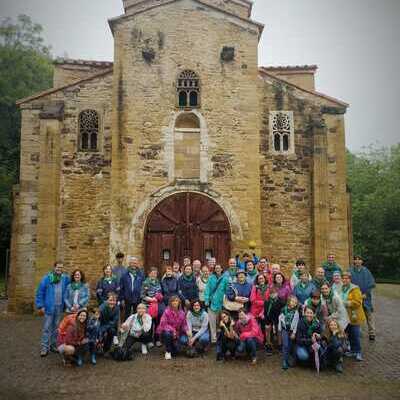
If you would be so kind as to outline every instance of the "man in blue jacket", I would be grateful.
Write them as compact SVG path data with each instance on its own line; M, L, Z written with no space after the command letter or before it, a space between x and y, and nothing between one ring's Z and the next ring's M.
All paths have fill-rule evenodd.
M360 287L363 297L363 306L364 310L367 320L369 339L374 342L375 339L375 326L373 314L372 291L376 286L374 277L371 273L368 268L363 265L363 260L361 256L354 256L354 265L350 267L351 279L352 283Z
M41 315L44 315L44 322L41 341L41 347L40 356L43 357L47 356L49 350L56 352L57 329L60 321L63 315L64 307L64 299L67 285L70 283L69 275L63 274L63 264L57 261L54 265L54 269L43 277L36 291L35 302L36 307Z
M137 257L128 257L128 267L126 272L122 276L120 282L120 290L119 297L121 305L124 310L124 321L131 315L135 313L137 306L140 302L141 290L144 279L144 274L142 270L139 265L139 261Z

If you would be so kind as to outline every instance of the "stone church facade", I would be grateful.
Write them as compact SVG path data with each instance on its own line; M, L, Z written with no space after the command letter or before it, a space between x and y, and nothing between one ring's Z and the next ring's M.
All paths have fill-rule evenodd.
M109 20L115 43L114 62L59 60L55 63L54 88L18 101L22 113L20 182L14 191L14 214L11 250L10 309L23 311L30 309L36 284L56 260L64 261L65 269L82 268L92 283L101 275L102 266L113 261L117 251L140 256L146 267L163 265L188 255L203 260L212 255L223 265L228 257L253 248L257 254L266 255L289 270L299 256L313 269L332 251L343 266L348 264L351 251L351 237L346 179L344 115L348 104L317 92L314 86L315 66L280 67L259 67L258 62L258 45L264 26L250 19L252 4L249 0L124 0L125 15Z

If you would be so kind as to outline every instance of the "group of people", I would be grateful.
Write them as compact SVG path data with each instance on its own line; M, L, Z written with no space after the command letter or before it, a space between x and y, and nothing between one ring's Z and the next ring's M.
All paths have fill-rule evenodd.
M372 291L375 286L374 278L359 255L354 258L354 265L345 271L336 263L334 254L329 254L326 262L316 269L313 278L302 260L297 261L290 277L286 277L278 264L270 264L267 259L247 255L229 259L225 269L211 257L204 266L198 259L192 262L189 257L184 258L182 267L177 263L166 266L160 278L158 268L150 268L146 275L137 257L128 257L128 267L124 266L125 255L119 252L116 256L117 264L113 267L106 265L103 270L103 276L97 283L95 292L98 306L89 311L91 292L83 271L77 269L69 276L63 273L63 263L55 262L54 269L43 278L38 287L35 300L37 309L45 316L40 355L44 358L50 351L60 353L65 364L82 365L88 353L92 364L96 364L98 354L110 353L115 359L128 360L132 358L135 343L145 355L154 346L165 346L165 359L169 360L183 351L189 357L201 356L215 346L217 362L247 355L254 365L257 361L257 351L263 348L268 356L278 351L282 354L282 366L285 370L298 364L310 364L318 369L332 367L339 373L343 371L343 359L347 356L362 362L361 337L361 326L366 320L370 341L375 340L375 331L372 302Z

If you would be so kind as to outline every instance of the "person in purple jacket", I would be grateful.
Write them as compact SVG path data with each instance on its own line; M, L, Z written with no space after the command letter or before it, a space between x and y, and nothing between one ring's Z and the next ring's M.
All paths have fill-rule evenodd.
M286 304L289 296L292 292L290 285L290 284L286 279L282 272L278 272L274 274L273 281L273 285L276 289L278 294L279 299L285 304Z
M166 350L165 355L165 359L168 360L177 355L182 345L187 345L189 340L192 336L187 323L185 312L180 308L181 302L180 298L177 296L172 296L169 301L169 304L161 318L160 323L157 329L157 334L160 335L162 343L165 345Z

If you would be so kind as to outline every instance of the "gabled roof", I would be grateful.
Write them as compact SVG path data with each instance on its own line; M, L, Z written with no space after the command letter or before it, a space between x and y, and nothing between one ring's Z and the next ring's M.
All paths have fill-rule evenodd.
M316 91L312 91L301 87L277 76L269 71L268 68L262 67L260 67L259 70L260 73L273 79L281 82L285 84L286 85L293 87L301 91L312 95L323 99L336 104L340 106L345 108L349 107L349 104L337 99Z
M306 71L311 73L317 71L318 67L317 65L296 65L294 66L273 66L261 67L265 70L269 72L304 72Z
M75 59L59 58L54 61L55 66L56 65L66 65L83 66L87 66L99 68L109 68L113 66L113 62L107 61L84 60L80 59Z
M87 77L66 85L59 87L53 88L37 93L33 95L16 101L16 105L20 105L37 99L66 89L95 79L109 74L113 72L113 68L107 68L109 69L99 72L98 72Z
M260 38L264 28L264 24L259 23L250 19L241 17L235 14L228 11L204 2L200 0L190 0L205 7L206 7L218 12L222 13L231 17L248 23L257 27L259 31L259 36ZM124 19L127 19L133 16L141 14L151 10L171 4L183 0L170 0L165 2L151 6L147 8L128 15L124 14L114 18L108 20L112 33L113 31L113 24ZM253 4L249 1L248 2L249 4Z

